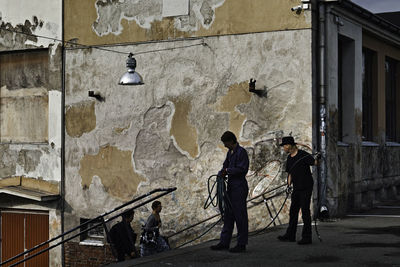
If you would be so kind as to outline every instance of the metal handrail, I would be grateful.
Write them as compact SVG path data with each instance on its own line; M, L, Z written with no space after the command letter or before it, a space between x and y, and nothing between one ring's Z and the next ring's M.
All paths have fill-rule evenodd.
M256 199L260 197L263 197L263 200L256 204L251 207L253 207L264 202L265 201L273 198L282 194L282 192L275 194L272 196L268 197L264 197L264 196L281 188L287 186L287 184L286 183L281 185L264 192L246 201L246 203L247 203ZM216 214L203 220L187 227L183 229L168 236L167 237L168 239L179 234L188 230L194 227L210 220L218 216L220 216L220 214Z
M102 224L113 220L120 216L124 211L117 214L106 220L103 218L131 204L158 192L164 192L160 194L133 207L132 209L135 209L176 190L176 187L172 187L170 188L161 188L155 189L145 194L123 204L119 206L108 212L102 214L95 218L89 220L55 237L35 246L32 248L10 258L0 263L0 266L10 262L47 244L75 231L88 224L97 220L101 219L102 221L89 227L86 229L58 243L40 251L25 258L17 262L10 265L10 267L15 266L30 259L43 253L68 241L74 238L95 228Z

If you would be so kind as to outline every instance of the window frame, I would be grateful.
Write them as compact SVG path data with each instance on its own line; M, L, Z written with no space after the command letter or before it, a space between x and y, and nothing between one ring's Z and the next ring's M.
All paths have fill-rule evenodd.
M374 79L376 70L375 64L377 56L377 52L369 48L363 47L362 50L362 142L372 142L374 139L374 103L373 99L374 97L375 83Z
M399 83L397 80L399 69L399 61L391 57L387 56L385 58L385 134L386 142L399 142L399 126L397 122L398 118L398 105L400 104L398 100L399 98L398 91Z

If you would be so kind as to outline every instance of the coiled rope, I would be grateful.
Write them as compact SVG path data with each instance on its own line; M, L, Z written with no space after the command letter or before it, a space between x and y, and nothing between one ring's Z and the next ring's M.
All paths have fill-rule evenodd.
M226 177L224 177L216 175L211 175L208 179L207 183L208 185L208 196L206 200L204 205L204 209L206 209L211 205L215 207L217 207L218 206L222 220L223 222L225 217L225 213L227 210L232 208L232 205L226 191ZM212 186L210 186L210 182L213 177L217 177L215 181ZM215 186L217 187L216 194L213 195L213 193Z

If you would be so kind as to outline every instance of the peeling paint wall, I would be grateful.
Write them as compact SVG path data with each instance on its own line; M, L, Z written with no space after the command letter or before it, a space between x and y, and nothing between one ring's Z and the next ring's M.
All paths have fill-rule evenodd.
M0 27L23 32L59 39L62 37L61 28L62 23L61 10L61 1L56 1L48 0L38 1L20 0L16 2L11 0L0 0L1 11L0 16ZM55 41L43 38L38 38L33 36L14 34L8 31L1 31L0 45L8 47L10 46L14 49L21 49L29 47L50 47L48 46L59 45Z
M0 80L0 181L22 177L30 180L30 185L39 190L55 190L54 194L59 194L61 177L61 46L60 42L46 38L36 37L32 35L46 36L50 38L61 39L62 21L61 11L62 1L44 0L39 1L23 0L19 1L7 0L0 0L0 67L1 71ZM56 203L43 203L2 194L0 204L1 208L32 210L44 210L49 212L50 238L61 233L61 216ZM61 266L61 248L56 248L50 252L50 266ZM51 184L51 188L44 185Z
M85 155L80 162L81 167L79 171L82 178L82 187L84 190L89 188L90 184L94 181L91 179L95 176L100 178L101 182L108 190L108 192L111 196L125 200L130 198L136 191L140 182L146 180L138 174L134 172L132 164L132 151L122 151L114 147L107 146L100 149L99 153L96 155Z
M61 91L61 59L59 43L41 38L32 37L28 34L42 34L51 38L61 38L61 4L56 1L41 1L39 5L34 1L18 1L0 0L2 8L0 18L0 62L2 70L0 81L0 114L1 126L0 134L1 148L0 165L8 167L0 169L0 178L24 175L54 181L60 181L61 177L61 138ZM19 34L11 31L19 31L27 34Z
M247 2L232 0L189 0L189 10L188 15L183 15L163 17L163 5L169 1L157 0L125 0L121 1L105 0L89 0L85 1L75 0L65 0L65 25L69 25L65 30L65 40L74 40L81 44L109 44L171 39L186 37L194 37L259 32L281 30L311 28L311 12L303 12L299 14L292 12L290 8L300 4L300 0L254 0Z
M194 159L198 154L197 133L196 128L192 126L188 120L188 118L191 106L191 103L184 100L175 100L174 103L175 110L172 121L171 130L171 134L176 142L178 147L182 150L187 152Z
M208 46L196 46L180 49L137 55L137 71L143 76L145 84L140 86L117 86L118 79L125 71L126 56L95 49L68 49L66 53L66 110L68 118L86 126L85 117L97 123L78 134L66 128L66 199L69 209L66 214L66 229L79 224L79 218L92 218L128 200L157 188L176 186L179 190L161 199L163 203L163 231L167 235L216 213L216 209L203 210L203 206L207 193L207 178L219 170L227 152L221 144L220 137L225 130L232 130L237 134L239 141L248 150L251 161L251 173L264 167L266 176L254 175L248 178L252 193L257 185L274 186L285 182L284 172L273 169L273 165L265 166L268 161L274 159L284 161L286 157L282 152L276 139L291 132L298 142L311 146L311 114L311 29L297 31L281 31L265 33L212 37L204 39ZM178 44L155 43L109 47L124 52L164 49ZM266 207L258 206L250 210L250 230L268 222ZM138 232L150 212L150 204L138 210L135 216L134 226ZM248 82L251 77L257 78L257 89L268 88L268 97L261 97L248 92ZM104 97L105 101L101 102L87 96L90 89ZM178 244L195 233L191 232L170 240L174 244ZM199 42L195 40L179 41L179 46L186 46ZM285 207L280 220L286 223L288 207ZM220 228L216 230L204 239L218 236ZM281 206L283 198L274 203L276 210ZM73 107L74 113L67 113Z
M80 137L84 133L92 131L96 126L96 120L94 107L94 102L88 102L86 103L82 103L76 106L66 107L65 118L66 124L65 126L67 134L73 137Z
M220 112L227 112L229 115L229 128L235 135L239 136L244 122L247 117L235 108L241 104L246 104L250 102L251 98L251 94L248 89L248 82L243 82L239 84L234 84L229 87L227 94L220 98L220 101L216 105L216 110Z

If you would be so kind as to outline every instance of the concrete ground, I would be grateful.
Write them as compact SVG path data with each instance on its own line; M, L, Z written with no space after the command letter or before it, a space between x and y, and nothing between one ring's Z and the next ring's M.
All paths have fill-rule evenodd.
M245 253L235 254L225 251L213 251L208 248L218 241L208 242L198 245L161 253L153 256L136 259L120 263L109 264L108 267L134 266L227 266L231 267L238 266L323 266L400 266L400 201L381 205L367 212L356 214L350 214L344 218L329 222L318 222L318 229L321 236L322 242L317 239L313 225L313 245L301 245L291 242L281 242L277 240L277 236L284 233L286 226L278 226L270 229L267 233L251 236ZM298 229L298 238L300 238L301 224Z

